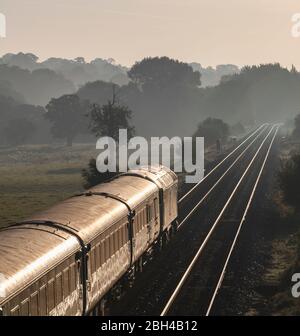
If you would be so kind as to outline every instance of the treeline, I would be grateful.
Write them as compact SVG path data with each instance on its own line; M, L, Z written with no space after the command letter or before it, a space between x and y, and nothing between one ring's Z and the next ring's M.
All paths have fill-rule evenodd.
M289 140L298 142L298 150L290 157L286 160L282 162L282 166L278 176L279 185L282 195L283 201L289 206L293 208L296 212L300 213L300 194L299 190L300 184L300 152L299 148L300 142L300 114L298 114L295 119L294 124L294 128Z
M13 144L9 136L17 127L13 123L23 123L24 127L19 129L27 130L27 136L19 136L19 142L48 143L52 141L65 141L69 144L73 141L94 141L94 136L89 127L90 113L95 104L100 107L106 104L114 96L119 106L126 107L131 113L131 125L135 125L136 133L143 136L189 136L195 133L199 134L200 123L209 118L218 119L229 125L229 134L242 133L246 128L268 121L283 121L287 118L293 118L299 110L300 102L300 75L295 68L288 70L277 64L270 64L243 68L240 72L233 68L233 75L224 75L219 86L205 88L201 87L201 73L188 64L164 57L147 58L137 63L125 73L128 82L122 85L100 80L88 82L77 89L73 82L58 71L63 68L65 74L67 67L62 66L62 60L50 59L45 62L55 70L42 68L32 54L32 62L25 57L26 66L33 70L24 70L19 67L5 64L0 65L0 144ZM72 62L81 69L89 66L82 58L78 58ZM116 70L117 64L109 63ZM53 105L56 111L54 119ZM119 72L124 74L123 67ZM29 122L25 126L25 119ZM68 129L72 129L70 135Z

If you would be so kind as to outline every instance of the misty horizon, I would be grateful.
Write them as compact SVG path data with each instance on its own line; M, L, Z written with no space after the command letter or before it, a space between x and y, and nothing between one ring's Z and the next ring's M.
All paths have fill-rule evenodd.
M257 65L267 63L279 63L288 68L294 65L299 69L300 40L292 36L292 16L300 10L294 1L266 0L242 1L232 0L224 2L203 0L199 1L192 0L187 3L179 0L171 1L167 0L147 2L143 1L88 1L74 0L71 4L65 0L61 1L44 1L41 5L38 1L10 0L2 0L0 11L7 17L7 37L0 40L0 54L15 53L21 50L40 55L41 61L53 57L72 59L78 56L78 45L82 51L81 56L90 61L100 55L103 59L114 58L119 63L129 67L145 57L165 56L185 62L199 62L203 67L214 66L221 64L234 64L241 68L246 65ZM34 22L33 26L27 23Z

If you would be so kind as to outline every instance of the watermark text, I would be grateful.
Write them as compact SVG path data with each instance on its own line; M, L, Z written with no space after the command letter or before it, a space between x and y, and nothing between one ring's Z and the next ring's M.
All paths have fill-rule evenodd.
M129 170L147 166L160 164L169 168L178 173L186 172L185 183L198 183L204 176L204 138L200 137L193 138L188 136L183 138L177 137L170 138L166 137L153 137L149 140L139 136L127 139L127 129L120 129L118 142L111 137L101 137L97 142L96 149L102 150L96 161L97 169L100 173L111 172L126 172Z
M6 16L2 13L0 13L0 38L6 38Z

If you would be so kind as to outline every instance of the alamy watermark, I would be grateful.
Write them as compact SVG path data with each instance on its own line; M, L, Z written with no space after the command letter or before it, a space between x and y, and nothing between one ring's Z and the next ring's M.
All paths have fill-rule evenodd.
M6 280L4 275L1 272L0 274L0 298L5 298L6 296L5 281Z
M295 13L294 15L293 13L291 20L293 24L291 29L291 33L292 37L297 38L299 38L300 36L300 13Z
M171 169L177 173L186 172L185 183L198 183L204 176L204 138L200 137L193 138L188 136L183 138L177 137L170 138L166 137L151 137L148 141L146 138L138 136L128 139L127 129L120 129L118 142L111 137L102 137L97 141L96 148L102 151L98 156L96 161L97 169L100 173L111 172L123 172L145 166L161 164Z
M0 13L0 38L6 38L6 16L2 13Z
M291 289L292 296L295 298L300 298L300 273L295 273L294 275L293 273L292 280L291 278L293 284L294 283Z

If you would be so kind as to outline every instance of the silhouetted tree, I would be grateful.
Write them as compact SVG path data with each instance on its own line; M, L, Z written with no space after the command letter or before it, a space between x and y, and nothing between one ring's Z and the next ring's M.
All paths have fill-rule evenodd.
M10 120L7 125L4 129L4 135L6 139L7 143L13 146L22 145L26 144L33 136L36 129L35 125L30 121L24 118L22 118L18 119Z
M300 182L300 155L298 154L282 164L282 168L278 176L279 181L279 185L282 191L284 200L287 204L293 207L298 210L300 210L300 194L299 190Z
M138 89L140 94L131 88L121 88L121 94L125 91L131 94L128 104L130 108L134 111L135 120L135 124L143 135L156 136L186 136L191 134L195 119L199 121L199 108L201 96L201 91L200 87L201 83L199 71L193 71L192 67L187 64L165 57L156 57L154 58L147 58L135 64L128 73L134 84Z
M96 165L96 161L93 157L89 162L88 167L87 169L83 169L82 172L82 176L84 180L84 187L87 189L91 187L106 181L112 178L118 174L115 172L110 172L108 171L104 173L100 173L97 169Z
M77 95L83 100L89 100L91 104L95 104L102 105L106 103L110 98L111 100L112 92L112 84L110 83L105 82L101 81L94 81L96 82L92 82L88 83L82 87L78 90ZM115 90L119 89L118 85Z
M227 122L234 123L239 120L246 125L251 125L264 122L283 121L297 112L300 104L300 74L295 69L289 70L280 66L280 64L264 64L257 66L247 66L242 69L240 74L233 75L221 81L220 85L205 90L203 99L200 104L200 109L208 116L222 119Z
M146 58L139 62L135 63L128 73L129 77L135 82L142 87L143 90L150 86L154 86L158 90L165 87L177 85L186 86L196 87L201 85L200 77L200 73L197 71L193 71L192 67L185 63L174 60L167 57L156 57L154 58Z
M129 139L134 135L134 127L130 125L131 116L132 114L131 110L127 107L121 105L117 103L114 95L113 99L108 101L107 104L100 106L98 104L94 104L90 112L90 129L97 137L102 136L109 136L117 140L119 136L119 129L127 129Z
M227 140L229 133L229 126L220 119L211 118L207 118L202 122L198 125L198 128L194 135L194 137L204 137L205 144L208 145L214 144L218 139L224 142Z
M64 94L70 94L75 92L75 87L70 81L66 79L60 74L48 69L38 69L31 71L14 66L0 65L0 80L9 82L14 90L25 99L27 103L38 105L46 105L51 98L57 98Z
M299 114L295 117L294 122L294 126L293 135L292 133L293 138L298 139L300 139L300 114Z
M56 99L52 99L46 107L47 112L46 112L45 116L52 124L51 130L54 137L65 139L67 140L67 145L72 146L73 141L76 136L80 133L85 133L87 130L87 122L85 116L87 109L87 103L81 101L77 95L65 95L61 97Z

